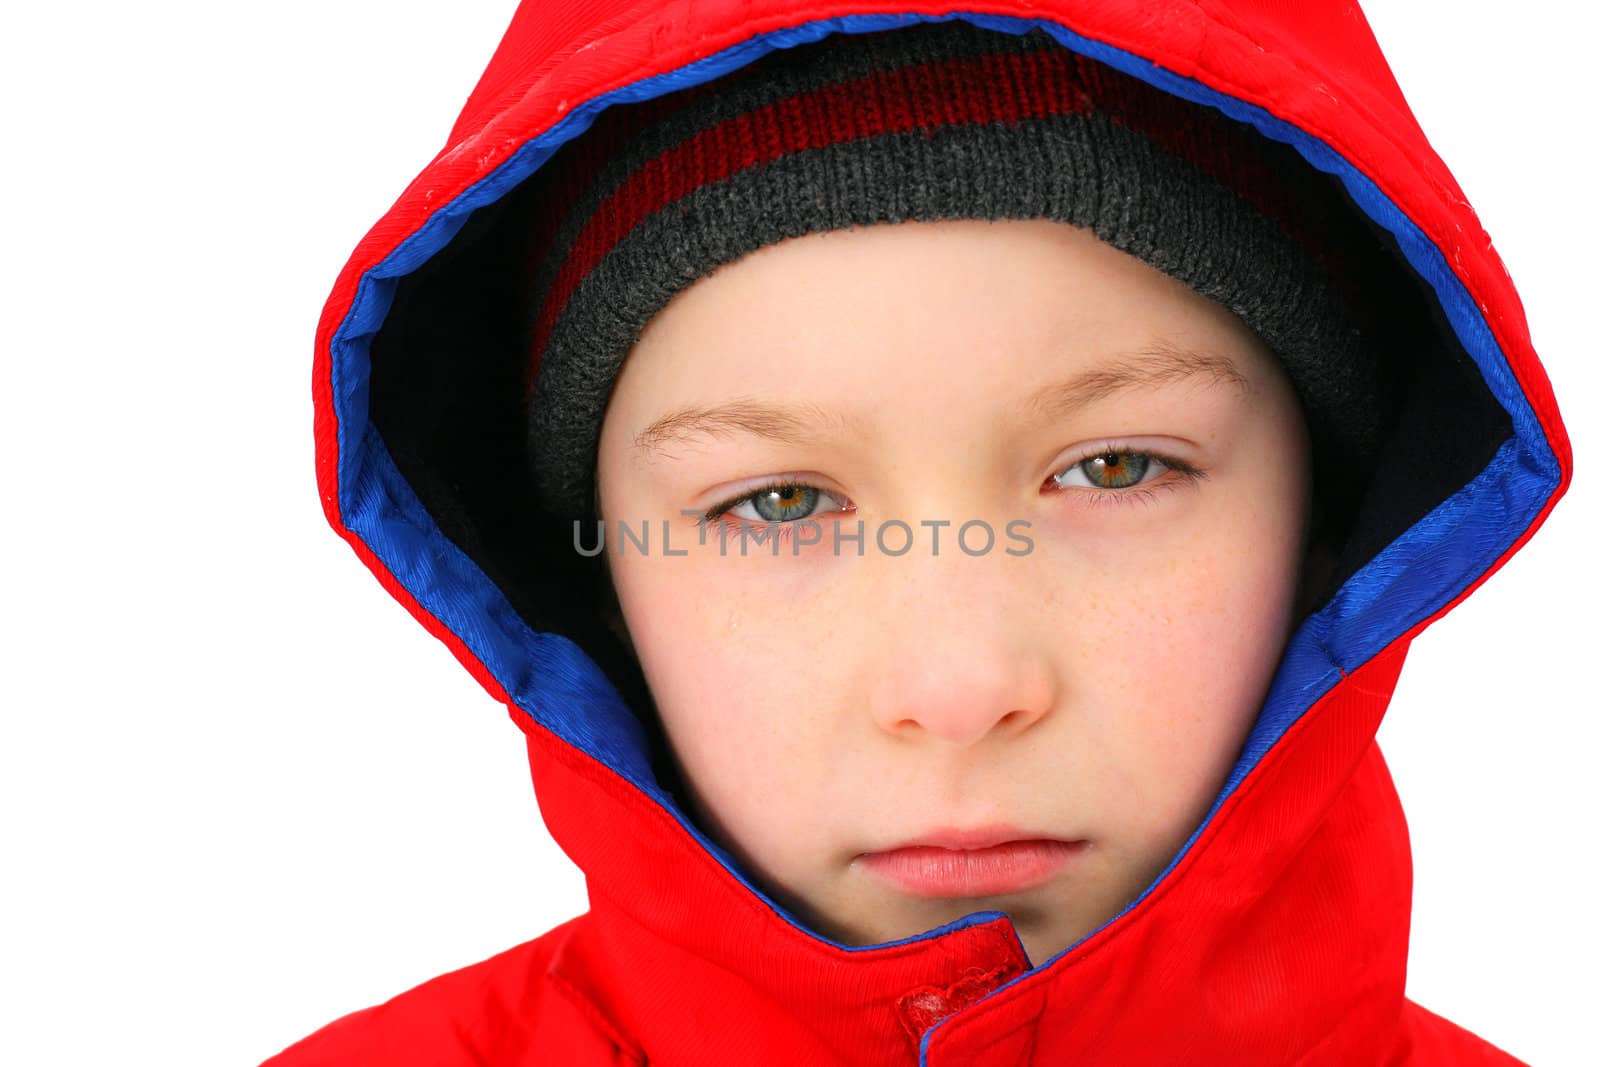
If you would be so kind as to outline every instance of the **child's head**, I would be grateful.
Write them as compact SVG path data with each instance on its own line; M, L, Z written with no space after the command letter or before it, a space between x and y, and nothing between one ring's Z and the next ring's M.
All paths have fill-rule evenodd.
M541 456L540 478L554 510L593 498L606 525L606 560L629 637L698 818L782 900L836 939L860 944L907 937L984 907L1008 911L1036 960L1064 948L1111 917L1155 878L1206 814L1253 723L1292 625L1320 589L1312 549L1314 499L1347 492L1328 472L1360 469L1376 431L1364 398L1372 356L1327 280L1340 258L1280 163L1220 121L1193 124L1172 100L1138 93L1045 40L999 38L958 23L853 38L813 65L785 62L629 128L621 163L587 162L564 217L560 268L546 271L533 437L570 446ZM943 138L934 111L983 94L1013 120ZM748 152L815 122L835 123L836 145L810 131L741 174L715 174L733 146ZM876 138L837 128L897 114L913 120ZM970 854L993 839L1041 839L1084 843ZM868 82L887 57L932 79ZM970 850L952 857L894 850L929 839ZM900 50L873 54L869 37L886 37ZM646 550L620 534L649 530ZM847 110L856 98L896 104Z
M1011 912L1034 958L1054 953L1112 916L1158 874L1206 812L1254 719L1293 617L1309 508L1310 470L1305 426L1289 380L1269 351L1233 314L1087 232L1050 220L955 221L815 234L764 249L694 285L652 321L616 384L600 441L599 484L613 579L629 632L684 776L706 826L800 913L844 941L863 943L906 937L986 906ZM943 831L998 828L1004 835L1089 841L1063 871L1027 891L917 896L859 858ZM677 519L672 557L654 532L649 554L618 551L617 522L653 526L682 509L713 510L775 479L798 487L746 498L721 518L731 524L818 519L817 544L722 548L715 526L700 546L693 517ZM862 551L833 533L854 534L858 518L866 529Z

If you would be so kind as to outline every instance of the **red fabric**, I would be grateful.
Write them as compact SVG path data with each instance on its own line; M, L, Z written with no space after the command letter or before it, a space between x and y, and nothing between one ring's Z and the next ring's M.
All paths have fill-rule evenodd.
M1028 966L1009 924L995 920L904 946L848 952L807 936L772 913L660 807L615 773L510 709L526 740L533 780L548 827L589 879L592 910L537 939L336 1021L267 1061L267 1066L521 1064L918 1064L916 1035L943 1017L926 1048L928 1064L1025 1065L1251 1064L1409 1067L1520 1062L1404 997L1412 873L1404 815L1374 738L1411 639L1502 565L1541 524L1571 478L1571 448L1512 284L1460 189L1419 130L1356 4L1262 0L1026 0L961 8L1052 20L1268 110L1323 140L1361 168L1439 247L1485 315L1562 466L1562 482L1535 522L1477 583L1343 679L1268 751L1177 866L1139 906L1047 968L986 996ZM330 337L349 312L359 279L437 210L584 99L717 52L766 30L856 12L854 4L723 0L572 3L524 2L444 148L361 243L339 278L319 326L314 383L318 477L328 518L388 587L503 702L509 698L460 640L412 599L342 522L337 494L338 426L331 400ZM885 3L871 11L920 10L920 4Z

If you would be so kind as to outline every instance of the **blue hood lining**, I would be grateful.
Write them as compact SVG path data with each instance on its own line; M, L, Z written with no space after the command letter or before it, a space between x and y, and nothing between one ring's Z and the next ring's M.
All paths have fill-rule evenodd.
M1407 262L1436 293L1450 325L1510 420L1514 431L1480 473L1366 563L1291 636L1255 726L1206 818L1154 882L1101 930L1138 905L1180 862L1237 786L1295 721L1342 678L1450 601L1498 560L1532 523L1561 480L1559 464L1485 320L1438 247L1365 176L1321 141L1266 112L1126 52L1077 35L1054 22L963 12L943 16L862 15L815 21L753 37L713 56L587 101L436 213L360 280L351 308L331 340L333 400L338 421L338 489L343 520L423 607L462 640L524 712L560 738L593 756L659 803L738 880L783 919L814 938L848 951L866 951L933 938L955 929L1006 917L997 912L977 912L942 928L885 945L846 946L824 939L767 896L720 846L705 836L655 780L643 728L612 683L583 649L565 636L531 629L478 564L444 534L399 469L369 417L372 342L389 313L399 283L448 245L475 211L495 202L536 172L562 145L583 133L607 106L644 100L711 80L778 49L811 43L835 32L862 33L958 18L988 29L1018 35L1038 26L1066 47L1194 103L1211 106L1296 149L1311 165L1338 178L1364 212L1395 237Z

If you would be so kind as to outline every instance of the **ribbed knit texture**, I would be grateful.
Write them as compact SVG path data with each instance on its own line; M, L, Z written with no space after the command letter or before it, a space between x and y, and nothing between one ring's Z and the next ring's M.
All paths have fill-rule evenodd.
M1037 29L1019 37L953 21L857 35L841 34L771 55L709 83L636 105L613 107L551 160L544 211L530 238L531 281L527 306L529 445L537 495L551 515L592 518L595 468L602 414L621 365L651 317L698 278L765 245L809 233L906 220L1049 218L1085 228L1235 312L1280 357L1307 413L1320 492L1335 499L1352 497L1371 463L1380 431L1377 330L1365 318L1358 234L1331 202L1327 181L1293 151L1218 113L1191 105L1063 47Z

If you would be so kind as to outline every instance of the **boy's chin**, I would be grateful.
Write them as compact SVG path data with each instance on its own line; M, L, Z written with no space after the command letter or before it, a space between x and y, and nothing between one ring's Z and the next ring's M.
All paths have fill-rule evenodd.
M1058 887L1054 893L1042 890L997 897L926 900L905 896L885 901L870 914L840 921L803 907L795 909L814 931L840 944L857 948L917 938L978 912L1000 912L1010 919L1030 961L1036 965L1058 955L1097 929L1122 909L1118 907L1086 907L1081 892L1068 902Z

